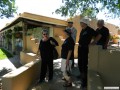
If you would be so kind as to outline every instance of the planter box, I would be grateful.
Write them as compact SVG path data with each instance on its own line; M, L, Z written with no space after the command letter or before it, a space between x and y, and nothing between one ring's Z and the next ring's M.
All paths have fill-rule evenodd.
M120 39L113 39L113 43L116 44L118 44L119 40Z

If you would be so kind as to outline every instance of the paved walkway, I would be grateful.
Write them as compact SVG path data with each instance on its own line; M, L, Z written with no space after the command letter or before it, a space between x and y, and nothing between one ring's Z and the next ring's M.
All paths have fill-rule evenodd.
M61 64L61 60L59 59L60 60L55 60L54 63L54 77L53 81L49 82L47 82L47 81L39 85L34 85L32 89L29 90L81 90L80 87L81 86L80 81L75 77L79 75L79 71L77 67L77 60L75 60L75 67L72 71L73 76L72 74L73 83L72 86L74 87L68 87L70 88L63 87L64 82L65 83L62 79L61 81L62 75L62 73L60 69Z

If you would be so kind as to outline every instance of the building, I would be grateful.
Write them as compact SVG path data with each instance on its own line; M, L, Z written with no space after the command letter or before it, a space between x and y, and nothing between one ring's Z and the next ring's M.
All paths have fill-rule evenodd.
M54 37L59 43L59 45L57 48L59 54L60 56L61 46L63 42L62 40L64 39L63 32L67 25L67 21L38 15L33 14L24 12L26 13L24 13L22 14L12 22L4 27L0 32L0 45L5 48L9 50L11 53L20 54L21 62L24 64L26 64L22 67L17 69L17 70L10 73L4 76L2 81L3 83L3 89L6 90L17 90L19 87L19 90L25 90L38 78L39 74L40 68L38 68L40 65L40 61L36 61L36 53L38 49L38 45L39 41L41 38L41 33L42 29L49 29L49 32L50 36ZM89 64L91 69L97 72L100 72L100 74L105 77L102 77L102 78L107 81L103 81L108 83L104 85L109 85L109 81L111 85L113 84L112 81L113 79L116 80L120 81L119 79L119 74L120 75L117 71L118 74L114 73L110 74L111 72L116 70L116 67L114 67L116 65L116 63L118 64L117 66L119 66L119 62L119 58L118 58L120 55L118 51L111 55L111 54L109 51L109 50L104 51L100 49L100 51L98 47L95 47L91 52L90 58L92 58L90 64ZM73 18L74 26L77 30L77 36L76 43L78 42L80 31L81 29L79 23L80 18L81 17L77 16ZM106 25L113 34L118 34L116 27L116 26L110 24L106 24ZM90 23L90 24L94 29L98 28L96 26L96 20L92 20ZM77 45L79 44L76 44L75 49L75 56L77 59ZM115 65L112 64L114 64L112 60L114 60L114 57L117 61L115 64ZM112 65L112 67L113 70L109 69ZM114 74L114 78L111 78L113 74ZM98 80L97 77L95 77L95 80ZM118 77L118 78L116 78L116 74ZM109 68L106 67L109 66ZM119 68L117 68L118 71ZM55 36L60 36L58 37ZM96 90L98 89L93 89Z
M53 18L43 16L39 15L32 14L30 13L24 12L24 13L17 17L15 20L8 24L2 29L1 28L0 35L1 36L0 38L1 46L8 49L8 50L14 54L20 54L21 51L21 60L25 61L23 60L26 60L24 59L30 60L24 63L26 63L32 60L34 59L32 58L24 58L27 56L23 54L31 55L34 56L38 49L38 45L39 41L42 37L41 32L44 29L49 29L49 32L50 36L54 37L59 43L60 44L57 48L60 57L61 49L62 39L64 39L63 32L63 31L67 25L67 21ZM81 30L81 28L79 24L80 16L76 16L73 18L72 19L74 23L74 28L75 26L77 30L77 34L76 43L77 43L79 39L79 35ZM112 34L118 34L118 32L115 25L110 24L108 23L104 26L107 26ZM97 22L96 20L92 20L89 25L95 29L97 28L96 24ZM77 59L77 52L76 54L77 46L76 44L75 51L75 56ZM60 37L55 37L58 36Z

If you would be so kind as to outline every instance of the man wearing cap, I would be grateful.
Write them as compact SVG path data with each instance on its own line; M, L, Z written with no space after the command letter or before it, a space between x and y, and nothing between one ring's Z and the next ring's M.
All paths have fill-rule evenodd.
M81 86L82 84L82 88L86 88L87 86L87 69L88 67L87 68L88 62L88 58L89 46L93 37L96 37L92 43L92 44L96 44L96 43L101 37L101 35L96 33L98 32L95 31L95 30L88 26L89 24L89 20L87 19L81 19L80 21L80 25L82 29L80 35L79 41L78 52L78 65L80 72L81 76L80 74L82 83Z
M75 27L73 27L73 21L68 21L68 27L67 25L66 30L70 30L71 34L72 39L73 38L75 44L76 42L76 37L77 31ZM72 67L74 67L74 58L73 60Z
M109 29L104 26L104 20L98 20L97 24L98 28L97 27L96 32L102 35L101 39L97 42L97 45L101 45L103 49L107 49L107 47L109 40Z

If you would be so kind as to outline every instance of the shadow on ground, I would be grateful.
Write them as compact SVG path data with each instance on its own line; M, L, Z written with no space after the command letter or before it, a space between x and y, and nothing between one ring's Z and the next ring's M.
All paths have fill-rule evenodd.
M79 80L75 77L79 75L79 71L77 67L73 68L72 73L73 84L72 87L67 87L69 88L63 87L63 84L66 82L61 79L62 78L61 65L61 60L55 60L54 63L54 76L53 80L49 82L47 81L41 84L33 85L34 86L30 89L28 90L80 90L81 83L80 80Z
M13 70L9 69L8 69L4 67L0 70L0 78L7 73L11 72Z
M19 55L15 55L13 58L7 59L17 68L21 67L22 65L20 62L20 56Z

